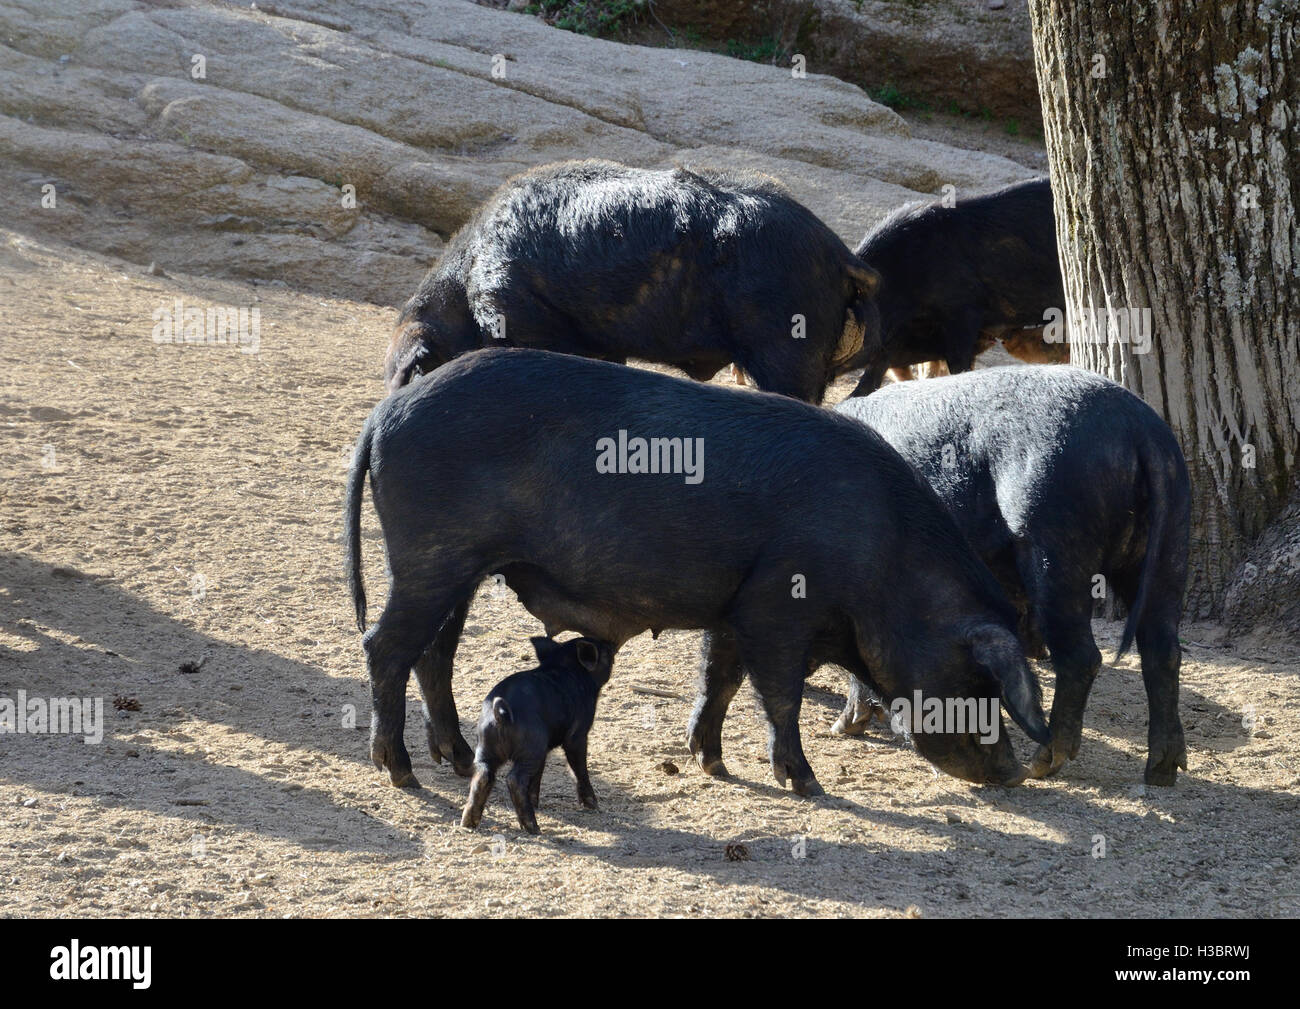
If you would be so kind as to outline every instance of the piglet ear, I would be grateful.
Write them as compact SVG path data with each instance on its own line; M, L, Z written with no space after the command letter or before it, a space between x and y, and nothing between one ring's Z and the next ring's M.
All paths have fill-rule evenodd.
M593 672L597 669L600 659L600 653L598 647L590 641L584 639L576 641L576 656L580 664L589 672Z
M539 661L544 663L560 646L559 644L549 637L541 636L535 636L530 639Z

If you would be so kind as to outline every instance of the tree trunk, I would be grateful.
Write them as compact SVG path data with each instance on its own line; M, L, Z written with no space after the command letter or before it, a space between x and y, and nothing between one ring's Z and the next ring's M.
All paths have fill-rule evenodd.
M1192 539L1186 612L1189 617L1220 616L1230 577L1257 536L1282 510L1293 491L1300 436L1300 165L1297 161L1300 106L1299 0L1152 0L1029 0L1064 279L1072 362L1110 376L1141 396L1169 422L1184 449L1193 487ZM1086 332L1080 307L1121 312L1097 337ZM1144 309L1150 311L1150 349L1121 339Z

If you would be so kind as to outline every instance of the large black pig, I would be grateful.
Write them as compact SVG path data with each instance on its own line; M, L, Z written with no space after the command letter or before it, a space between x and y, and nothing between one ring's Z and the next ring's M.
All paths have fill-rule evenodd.
M1079 750L1084 707L1102 658L1091 632L1094 587L1108 584L1129 609L1118 654L1122 655L1136 638L1149 708L1147 783L1170 786L1187 763L1183 731L1177 710L1180 658L1178 633L1187 569L1190 493L1184 457L1169 428L1145 402L1107 378L1069 366L1011 366L976 371L958 376L888 386L867 397L845 400L835 410L872 427L931 483L975 549L1026 612L1030 649L1040 640L1047 646L1056 676L1050 743L1039 750L1030 768L1035 777L1053 773ZM850 683L850 701L838 725L850 731L867 717L868 705L854 681Z
M1064 294L1058 259L1052 194L1048 178L1013 184L994 192L960 200L948 208L939 200L905 206L886 218L859 243L854 253L880 274L881 282L876 297L880 318L880 352L866 346L851 363L866 368L852 396L866 395L878 388L886 370L936 360L945 360L952 375L970 370L974 357L1000 339L1008 351L1025 360L1058 363L1068 362L1068 344L1046 344L1040 336L1048 308L1064 312Z
M878 350L878 320L871 296L878 279L827 226L770 177L684 170L645 170L590 159L542 166L507 181L454 237L401 314L387 354L384 377L390 391L470 350L493 346L530 347L619 362L634 358L673 365L703 381L733 361L762 389L818 402L827 384L856 355Z
M366 626L359 530L363 486L369 473L390 569L390 592L380 620L363 636L374 703L370 754L398 786L415 783L403 737L406 683L413 664L423 693L431 752L469 774L472 757L460 733L450 687L452 662L471 596L483 578L498 571L551 636L568 628L617 647L645 629L700 628L709 631L705 672L724 694L748 671L767 710L772 771L802 795L822 792L802 750L798 722L806 667L813 662L832 661L860 676L881 696L924 694L998 703L1036 740L1049 739L1037 687L1016 637L1016 611L931 490L882 439L849 418L785 397L682 381L646 371L542 351L491 349L467 354L381 401L362 428L349 478L345 527L349 583L360 628ZM1017 783L1024 775L1004 732L990 745L969 732L918 738L920 752L942 768L967 780ZM692 744L705 770L720 770L720 712L697 711L692 723Z

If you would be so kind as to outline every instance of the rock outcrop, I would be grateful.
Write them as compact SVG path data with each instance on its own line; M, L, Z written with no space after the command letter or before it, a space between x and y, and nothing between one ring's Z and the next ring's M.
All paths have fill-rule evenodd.
M1042 126L1028 9L1023 0L1014 0L995 10L984 0L927 0L923 3L879 0L653 0L657 23L671 29L681 29L708 40L804 54L811 69L857 84L875 93L888 89L900 102Z
M251 6L188 0L0 0L0 181L6 192L0 224L144 264L215 276L242 277L389 305L404 301L455 228L504 179L536 163L596 155L647 167L681 163L754 168L777 175L850 243L896 204L952 183L961 191L992 187L1031 174L1011 161L912 138L904 121L849 82L698 52L630 46L558 31L537 20L456 0L296 0Z

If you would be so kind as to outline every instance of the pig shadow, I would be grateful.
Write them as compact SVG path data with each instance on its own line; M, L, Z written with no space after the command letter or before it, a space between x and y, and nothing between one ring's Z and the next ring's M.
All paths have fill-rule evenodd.
M491 802L480 830L484 841L504 839L503 859L520 850L594 859L618 871L672 872L680 891L679 907L669 900L659 915L718 914L719 895L730 914L826 914L829 908L797 907L763 898L767 889L804 901L833 901L858 908L900 912L915 904L927 917L974 916L1148 916L1159 912L1161 898L1181 885L1198 886L1204 895L1198 916L1284 917L1300 914L1300 879L1295 870L1295 846L1274 848L1292 867L1261 872L1258 856L1206 853L1219 842L1208 832L1191 845L1179 843L1180 826L1152 814L1166 804L1155 798L1145 811L1116 810L1101 803L1124 791L1061 792L969 787L957 782L944 796L895 808L866 804L840 795L805 801L771 784L739 775L732 778L761 802L808 810L808 817L792 817L790 830L779 834L738 821L725 834L713 836L656 822L653 797L632 800L618 794L596 773L594 783L602 804L600 812L583 811L570 796L548 797L545 783L539 816L543 834L531 837L518 829L507 797ZM1197 782L1196 806L1214 807L1230 796L1244 806L1280 798L1266 791ZM797 824L825 808L851 813L860 824L844 837L843 827L818 833ZM1161 895L1117 911L1112 899L1131 896L1140 876L1158 878ZM980 822L986 805L1023 819L1005 829ZM1097 837L1104 837L1111 863L1097 860ZM555 823L582 829L577 835L556 832ZM1023 821L1040 823L1046 830L1027 832ZM706 787L697 772L693 783ZM1300 810L1292 798L1292 817Z
M1173 789L1144 786L1146 700L1137 663L1101 672L1085 717L1088 729L1080 756L1049 783L1030 782L1018 788L971 786L945 776L940 794L898 799L885 779L872 786L870 749L854 763L855 778L822 777L830 796L804 801L770 782L765 764L733 742L729 744L730 783L744 788L755 800L808 811L791 821L811 820L821 810L838 810L860 824L839 840L763 834L738 821L730 836L712 837L654 822L653 806L673 800L683 786L716 787L685 760L682 777L665 777L663 787L634 796L616 793L595 774L602 810L588 814L567 797L549 798L558 771L550 767L543 795L541 838L519 835L507 797L485 820L482 830L515 836L508 844L543 845L555 851L595 858L620 869L676 870L687 880L678 914L700 911L690 895L755 883L804 899L844 901L902 912L910 903L925 907L926 915L1071 914L1149 914L1160 907L1160 895L1113 911L1111 900L1131 895L1143 875L1157 878L1164 894L1191 892L1205 915L1291 916L1300 913L1297 839L1276 836L1276 827L1300 814L1300 799L1286 792L1210 781L1200 772L1219 756L1251 744L1237 712L1184 683L1181 706L1192 766ZM826 724L840 712L843 694L810 682L804 705ZM862 740L842 739L843 746L912 748L880 726ZM898 850L889 842L901 831L921 834L926 851ZM549 836L547 819L585 830L580 836ZM1028 759L1035 745L1014 730L1021 759ZM1247 825L1247 837L1225 847L1222 837ZM816 679L838 684L838 671L827 667ZM990 825L989 808L1015 819ZM733 705L733 717L752 700L742 692ZM1276 857L1261 874L1259 848ZM1257 811L1265 814L1251 836L1248 815ZM764 914L762 900L756 899L743 913ZM1053 680L1049 666L1038 671L1049 691ZM615 840L591 841L592 829ZM1197 662L1213 666L1213 659L1198 653ZM826 772L824 746L818 771Z
M229 825L315 849L366 851L395 861L423 854L423 844L392 824L394 796L408 812L424 810L438 828L457 824L467 783L424 753L417 705L411 697L407 730L422 790L396 792L376 770L357 795L317 788L311 779L331 758L370 767L367 751L368 688L363 676L331 677L316 665L205 635L107 580L12 553L0 554L0 695L105 697L104 743L96 747L66 736L0 736L0 755L6 779L56 794L93 796L102 803L193 822L196 828ZM803 899L842 899L845 879L862 884L855 901L892 908L901 897L873 881L873 865L953 887L937 905L933 889L909 894L951 913L986 913L961 895L962 852L899 852L871 835L884 830L918 831L938 846L977 845L1012 853L989 864L1008 874L1029 872L1078 854L1078 842L1024 837L1015 831L947 822L934 806L960 809L991 800L1061 836L1079 835L1079 821L1091 819L1134 837L1150 827L1143 815L1100 808L1092 797L1067 790L973 789L953 780L948 798L890 807L879 789L860 799L820 767L829 796L810 803L777 786L736 754L732 769L756 802L812 811L821 803L862 824L860 835L830 846L815 843L804 859L791 856L796 837L753 837L738 823L734 840L745 845L750 859L727 860L727 839L656 823L655 804L673 796L633 795L603 777L593 760L600 813L581 810L561 764L549 764L542 794L543 837L518 839L629 868L683 869L690 878L722 886L755 881ZM1089 712L1114 689L1131 708L1118 725L1140 752L1145 747L1145 702L1139 678L1104 669ZM185 732L192 720L225 726L245 765L264 743L282 759L259 770L231 766L225 744L204 753ZM842 706L838 673L828 666L809 687L805 701L827 725ZM499 783L479 834L518 833L508 795ZM547 838L545 820L550 819L616 836L612 842ZM1185 688L1182 709L1225 723L1232 714L1211 699ZM1141 782L1141 760L1124 781L1082 782L1097 795L1125 792ZM1251 790L1199 781L1208 804L1253 795ZM1087 736L1080 760L1063 771L1069 780L1108 744L1094 734ZM141 711L117 714L111 700L118 694L139 699ZM712 787L685 761L681 785ZM340 714L346 704L355 708L358 730L342 728ZM179 666L207 658L197 672L181 673ZM1197 750L1197 730L1188 724L1189 743ZM1260 801L1277 802L1276 794L1259 791ZM871 742L901 745L876 735Z
M20 688L30 697L103 697L103 743L88 746L81 736L0 734L0 756L6 778L54 793L91 795L108 804L193 820L197 825L228 824L318 848L358 849L401 856L421 851L420 843L394 836L394 827L366 808L340 807L328 793L312 786L323 753L347 762L368 761L368 733L343 728L343 708L350 704L360 729L368 729L369 696L364 680L328 676L318 667L267 650L241 646L200 633L105 579L17 554L0 553L0 633L0 695L13 700ZM284 744L276 764L259 773L222 763L223 750L202 753L182 726L191 719L229 726L231 743L251 750L264 741ZM140 711L115 711L114 697L138 700ZM346 830L303 826L341 822ZM179 671L187 663L201 664L196 673Z
M1048 790L1033 782L1018 788L972 786L947 778L941 794L923 798L890 795L887 779L864 797L862 783L824 782L832 794L815 800L801 799L754 774L733 753L731 783L743 787L758 805L770 804L798 812L781 835L739 820L720 836L664 825L653 815L656 803L672 801L671 794L618 795L597 773L593 778L603 806L598 813L582 811L570 797L548 798L544 784L540 838L519 833L507 798L483 822L484 834L503 833L508 845L539 846L556 853L596 859L618 870L674 871L682 877L682 905L662 913L699 914L727 888L760 886L807 901L827 900L897 912L918 905L926 916L1148 916L1159 913L1164 900L1183 900L1183 889L1194 892L1197 904L1179 903L1180 915L1282 917L1300 915L1300 849L1294 836L1279 836L1276 829L1300 816L1300 798L1267 789L1216 783L1197 777L1195 764L1174 789L1143 788L1140 761L1132 760L1133 782L1091 773ZM844 813L857 827L805 827L827 809ZM1228 848L1223 840L1263 811L1266 821ZM734 913L765 914L762 898L746 890L751 907L734 907L738 894L729 901ZM683 786L719 787L692 769ZM585 830L577 836L553 836L554 822ZM1130 900L1140 882L1148 886L1140 902ZM805 907L792 913L823 914L825 908ZM1116 897L1130 899L1122 911L1113 904ZM1260 848L1275 859L1262 864ZM992 811L1007 815L989 824Z

